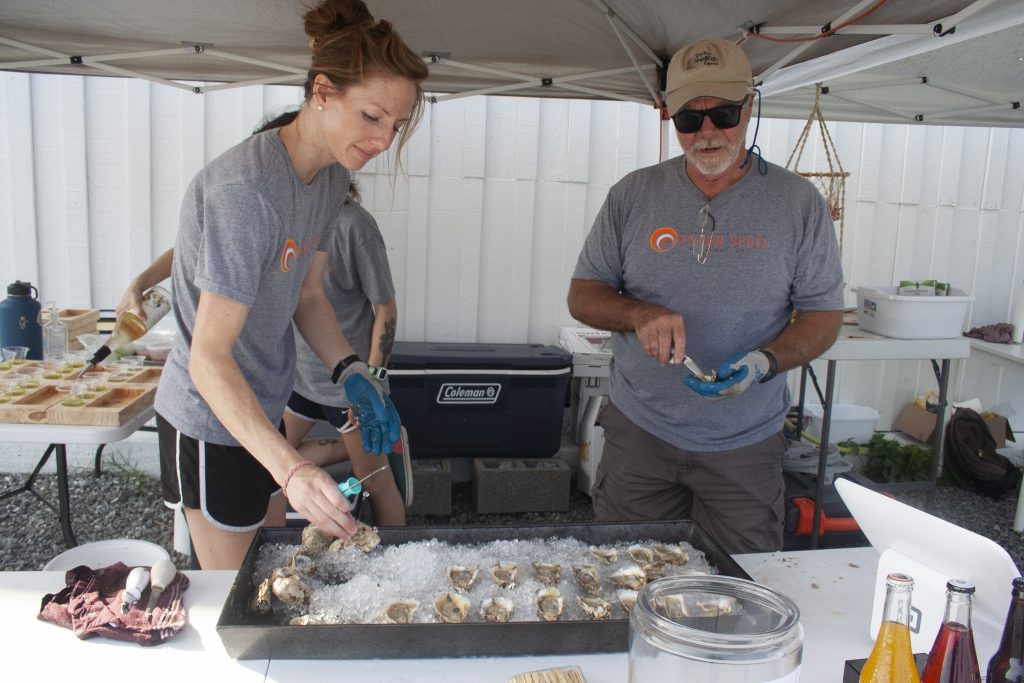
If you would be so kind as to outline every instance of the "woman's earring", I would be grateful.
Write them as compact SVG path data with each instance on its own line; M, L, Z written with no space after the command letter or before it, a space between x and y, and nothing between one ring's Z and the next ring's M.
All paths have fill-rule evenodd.
M323 111L323 106L321 105L317 105L317 110L319 111Z

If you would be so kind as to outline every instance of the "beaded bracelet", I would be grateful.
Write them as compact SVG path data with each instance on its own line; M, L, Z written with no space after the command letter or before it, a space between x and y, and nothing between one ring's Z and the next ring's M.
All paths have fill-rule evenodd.
M308 466L315 466L315 463L309 460L300 460L292 465L288 471L284 480L284 482L281 488L283 492L287 495L287 488L291 478L295 473L297 471L303 467Z

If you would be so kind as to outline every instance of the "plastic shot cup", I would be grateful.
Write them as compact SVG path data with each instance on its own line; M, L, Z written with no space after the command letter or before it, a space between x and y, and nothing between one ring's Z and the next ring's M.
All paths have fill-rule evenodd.
M63 375L63 370L64 364L63 359L48 359L40 362L39 366L43 371L42 378L47 380L60 379Z
M12 396L11 392L14 387L17 386L16 382L9 380L0 380L0 404L8 403L12 400Z
M82 375L81 379L91 383L91 390L97 394L106 391L109 387L109 378L111 373L104 371L91 371Z
M13 366L21 365L25 363L26 358L28 351L28 347L20 346L7 346L2 348L2 362L5 367L1 369L9 369Z
M40 387L40 381L44 373L43 368L37 366L21 367L17 373L20 377L20 385L26 389L34 389Z
M108 381L112 383L121 383L125 382L134 375L134 371L132 371L129 363L123 359L106 363L102 366L110 372Z
M78 407L84 405L88 399L88 382L81 380L73 380L57 386L58 392L62 393L61 405L68 407Z
M129 355L121 358L121 360L127 363L127 366L131 371L136 372L143 369L146 358L144 355Z

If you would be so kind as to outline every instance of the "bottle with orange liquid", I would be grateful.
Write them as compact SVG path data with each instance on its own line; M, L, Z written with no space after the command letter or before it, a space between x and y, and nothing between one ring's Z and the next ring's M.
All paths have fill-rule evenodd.
M929 655L922 677L923 683L981 683L980 670L976 653L971 625L971 614L973 595L975 591L974 583L956 578L947 582L946 603L943 621Z
M913 579L905 574L891 573L886 578L886 593L880 629L871 653L859 677L859 683L920 683L911 645L909 624Z

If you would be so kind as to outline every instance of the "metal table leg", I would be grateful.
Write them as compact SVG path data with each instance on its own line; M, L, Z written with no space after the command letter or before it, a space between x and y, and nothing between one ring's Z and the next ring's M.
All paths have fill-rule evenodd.
M813 520L810 548L817 549L820 529L820 519L823 508L822 501L827 468L828 448L830 433L830 427L835 378L836 360L828 360L826 387L823 405L823 413L818 466L814 497Z
M65 541L69 548L78 545L71 526L71 521L66 450L66 444L56 444L56 465L58 480L59 506L59 514L60 522Z
M4 500L18 494L26 492L32 493L35 497L52 509L54 509L51 503L36 492L33 488L33 484L39 473L48 461L50 456L56 448L56 444L50 444L47 448L34 469L23 485L19 487L6 492L0 495L0 501Z
M951 361L944 358L941 363L941 370L937 374L939 388L938 403L938 409L935 432L933 438L932 458L929 476L931 485L926 494L926 508L931 509L934 503L935 487L941 462L944 439L944 423L947 400L947 392Z

